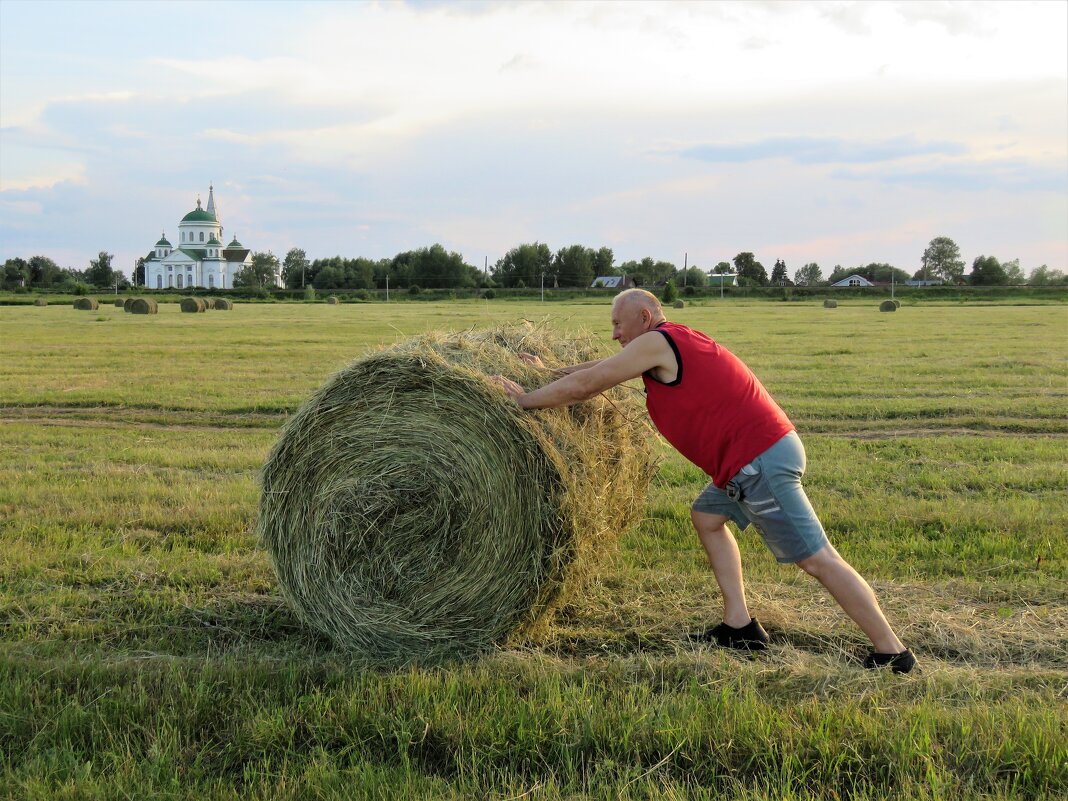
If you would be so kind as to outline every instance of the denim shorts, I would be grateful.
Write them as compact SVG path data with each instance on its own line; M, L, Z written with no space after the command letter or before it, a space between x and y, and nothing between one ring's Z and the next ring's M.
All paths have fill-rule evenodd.
M805 450L796 432L790 432L746 466L722 489L710 483L701 493L692 506L693 511L726 516L737 524L740 531L751 525L760 533L763 540L778 562L786 564L795 563L815 554L828 544L826 534L800 483L806 464Z

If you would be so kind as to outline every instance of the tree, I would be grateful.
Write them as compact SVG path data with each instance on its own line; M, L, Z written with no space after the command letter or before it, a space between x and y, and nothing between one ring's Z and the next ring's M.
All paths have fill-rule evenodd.
M1003 263L1002 266L1006 274L1006 283L1010 285L1021 285L1025 283L1025 277L1022 268L1020 267L1019 258Z
M1005 285L1008 281L1007 274L997 257L980 255L974 259L971 273L969 277L969 282L974 285Z
M86 273L86 279L92 285L99 288L104 288L112 286L115 282L114 272L111 265L113 255L101 250L96 259L91 260L90 266Z
M62 270L53 260L45 256L38 255L29 258L30 284L36 287L48 287L62 279Z
M733 268L730 263L725 261L721 261L715 265L712 271L715 274L726 274L731 273Z
M614 254L611 248L607 247L600 247L592 257L591 262L591 266L595 275L613 275L617 274L614 264Z
M795 272L794 281L798 286L815 286L820 284L823 280L822 271L817 263L807 263Z
M785 261L781 260L777 260L773 269L770 280L771 284L778 286L783 285L788 282L787 271Z
M923 253L924 276L938 277L948 283L956 283L961 280L964 272L965 262L961 259L959 248L951 238L943 236L933 238Z
M268 252L256 252L252 254L252 261L238 270L234 277L233 282L234 287L260 287L275 286L279 267L278 258L269 250Z
M768 279L766 270L760 262L756 261L753 252L741 252L734 257L733 261L741 283L743 284L767 285Z
M542 274L550 274L552 256L547 244L535 242L535 243L522 244L509 251L494 265L494 275L505 287L541 286Z
M673 303L678 297L678 292L675 284L673 280L668 280L664 287L662 298L664 303Z
M139 257L135 263L134 276L134 280L133 282L135 286L144 286L145 282L145 261L144 257Z
M309 264L305 251L298 248L292 248L287 253L283 261L281 277L286 288L297 288L305 286Z
M0 284L5 289L12 289L25 287L29 285L30 281L30 271L29 264L23 259L19 257L15 257L6 260L4 264L2 274L0 274Z
M709 278L707 273L696 266L692 266L684 270L680 270L675 279L676 283L681 282L688 287L707 287L709 283Z
M1043 265L1033 270L1028 281L1028 285L1035 286L1047 286L1068 283L1068 279L1061 270L1051 269L1047 265Z
M836 265L828 279L828 283L833 284L855 273L857 271L840 265Z
M589 248L578 244L559 249L553 258L551 267L552 271L553 283L560 286L589 287L595 276L593 264L596 252Z

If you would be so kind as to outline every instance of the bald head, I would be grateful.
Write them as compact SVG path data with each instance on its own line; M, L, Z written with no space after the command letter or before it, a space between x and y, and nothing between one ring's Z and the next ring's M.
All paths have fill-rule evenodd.
M666 319L659 299L651 293L642 289L633 288L625 290L616 296L613 303L613 311L618 314L630 314L644 310L648 311L654 323L659 323Z

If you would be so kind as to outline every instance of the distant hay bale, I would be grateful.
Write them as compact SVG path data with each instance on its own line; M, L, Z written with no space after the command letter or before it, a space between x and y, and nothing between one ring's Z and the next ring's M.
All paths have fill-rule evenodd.
M525 413L486 377L501 373L529 388L548 382L553 375L525 364L516 354L525 350L539 355L550 368L595 358L599 352L584 339L566 339L530 326L446 335L427 334L360 358L327 381L289 420L264 467L257 530L290 604L305 623L373 664L429 663L477 654L513 636L531 636L565 600L579 592L598 559L641 515L652 468L647 427L637 394L621 387L570 408Z
M232 310L234 305L231 300L224 298L215 298L213 308L216 310Z
M672 305L674 309L679 309L683 308L687 305L684 300L679 299L674 301Z
M339 299L335 296L330 296L326 299L326 303L330 305L335 305L339 304Z
M131 312L131 307L135 299L135 298L130 297L126 298L123 304L124 312L128 313Z
M823 301L823 308L837 308L837 301L835 300L827 299Z
M191 313L198 313L206 311L207 305L203 298L195 297L190 297L181 299L180 307L182 312Z
M34 301L34 306L48 306L48 301L44 298L36 298Z
M901 302L897 299L893 299L892 303L893 302L897 308L900 308Z
M151 298L137 298L132 300L128 312L135 314L158 314L158 305L157 301Z
M881 302L879 308L880 312L895 312L899 306L892 300L886 300Z
M80 310L98 310L99 304L95 298L83 297L79 297L73 303L73 308Z

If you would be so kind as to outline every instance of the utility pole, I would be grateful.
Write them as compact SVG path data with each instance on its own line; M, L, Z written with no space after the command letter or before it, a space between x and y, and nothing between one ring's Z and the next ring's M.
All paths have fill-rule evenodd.
M544 272L542 272L541 275L541 302L544 302Z
M684 279L683 284L684 288L686 286L688 265L688 251L684 255L684 269L683 277Z
M388 272L385 277L386 285L386 302L390 301L389 300L389 283Z

